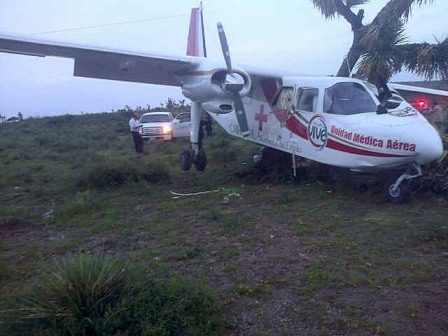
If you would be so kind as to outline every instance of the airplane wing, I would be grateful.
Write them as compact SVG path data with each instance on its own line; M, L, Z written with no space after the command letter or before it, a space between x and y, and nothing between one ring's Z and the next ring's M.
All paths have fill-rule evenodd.
M181 57L176 57L114 50L76 45L65 43L58 43L24 37L0 35L0 52L26 55L44 57L48 56L74 59L74 76L154 84L174 86L180 86L179 82L176 78L176 74L181 74L194 69L200 64L201 58L187 56Z
M417 86L410 85L406 85L394 83L389 83L388 85L399 92L408 102L417 107L419 101L424 100L428 106L434 100L444 105L448 105L448 91L444 90L434 89Z

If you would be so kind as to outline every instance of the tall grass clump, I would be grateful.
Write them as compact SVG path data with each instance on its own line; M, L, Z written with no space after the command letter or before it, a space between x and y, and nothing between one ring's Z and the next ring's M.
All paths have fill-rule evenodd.
M8 316L2 316L3 324L10 325L11 329L8 335L98 335L107 326L112 315L122 301L128 285L130 273L116 258L109 256L104 257L100 253L93 255L80 254L80 255L59 260L51 271L40 279L31 289L27 297L23 298L19 308L10 310ZM19 323L11 323L15 320Z
M146 270L142 272L123 264L118 258L97 253L93 255L81 254L77 256L64 258L58 261L51 271L38 280L23 298L17 299L10 309L0 309L0 335L22 336L33 335L89 336L100 335L221 335L224 327L223 313L217 297L207 290L187 280L178 278L166 279L155 272Z

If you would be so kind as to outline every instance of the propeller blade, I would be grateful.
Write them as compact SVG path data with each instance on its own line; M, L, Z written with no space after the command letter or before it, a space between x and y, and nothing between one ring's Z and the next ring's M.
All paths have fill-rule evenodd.
M230 53L227 40L224 29L221 22L218 22L217 25L220 42L223 54L227 67L227 71L228 75L226 77L225 90L232 93L234 105L240 132L243 137L248 137L250 134L246 115L242 98L239 93L242 89L244 84L240 82L240 78L237 76L233 76L233 71L231 61Z
M236 115L240 130L242 136L245 137L249 136L250 132L249 131L246 115L243 102L241 96L237 93L233 95L233 99L235 108Z
M218 22L217 25L220 42L224 58L227 66L227 70L230 75L233 72L232 67L230 53L227 40L224 29L221 22Z

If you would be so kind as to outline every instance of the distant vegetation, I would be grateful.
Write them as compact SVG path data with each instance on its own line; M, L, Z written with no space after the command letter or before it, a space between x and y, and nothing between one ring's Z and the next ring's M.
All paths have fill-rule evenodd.
M183 112L187 112L191 110L191 106L185 99L181 99L177 101L172 98L168 98L164 103L162 103L158 106L152 106L148 103L145 107L139 106L132 107L128 105L118 109L112 109L111 113L119 113L131 116L132 112L137 112L141 114L149 112L158 111L167 111L172 112L175 114ZM42 117L36 117L30 116L25 118L21 112L17 112L17 116L6 117L5 115L0 114L0 124L6 122L11 122L22 121L25 119L31 120L35 119L39 119ZM84 115L93 113L86 113L82 112L79 114Z
M185 100L187 99L182 99L178 101L172 98L168 98L165 103L161 103L159 107L153 107L147 103L146 107L138 106L133 108L126 104L123 108L117 110L116 112L124 113L134 112L143 113L158 111L167 111L172 112L175 114L183 112L190 111L191 105ZM112 112L115 112L113 109Z

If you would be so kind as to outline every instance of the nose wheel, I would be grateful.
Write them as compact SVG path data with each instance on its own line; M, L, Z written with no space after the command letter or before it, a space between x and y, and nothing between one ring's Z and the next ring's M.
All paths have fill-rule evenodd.
M409 182L409 180L406 180L402 181L397 187L396 184L397 184L395 179L391 179L386 182L385 189L385 191L386 195L391 202L398 203L404 203L408 201L411 195L411 190Z
M422 176L422 170L420 165L416 163L411 163L405 172L395 179L389 179L385 186L385 191L386 195L390 201L397 203L404 203L408 201L411 195L411 191L410 180Z

